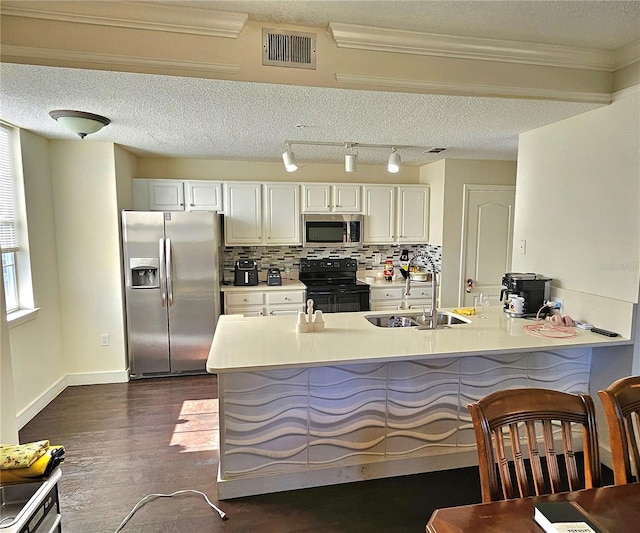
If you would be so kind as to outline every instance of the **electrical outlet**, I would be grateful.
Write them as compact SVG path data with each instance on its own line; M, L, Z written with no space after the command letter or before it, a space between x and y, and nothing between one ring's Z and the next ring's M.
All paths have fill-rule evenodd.
M105 334L101 334L101 346L109 346L110 343L109 334L103 333Z
M373 256L373 263L376 264L381 264L381 254L379 253L374 253Z
M547 304L551 309L555 309L561 312L562 310L563 303L563 299L561 298L553 298L547 302Z
M521 255L526 255L526 240L523 239L519 241L518 248Z

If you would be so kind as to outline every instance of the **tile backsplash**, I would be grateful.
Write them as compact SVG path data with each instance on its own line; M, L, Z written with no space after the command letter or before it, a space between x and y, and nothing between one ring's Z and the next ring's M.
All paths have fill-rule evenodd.
M385 260L392 259L395 266L399 266L399 260L402 250L408 250L410 256L418 251L425 251L430 255L439 271L441 267L442 246L424 245L370 245L353 248L315 248L298 246L268 247L261 246L247 247L224 247L223 252L224 281L232 281L235 261L239 259L255 259L258 263L259 270L266 271L267 268L278 267L285 278L298 279L300 258L316 259L331 258L355 258L358 262L358 270L379 270L383 268ZM380 264L374 262L374 254L380 254ZM416 264L420 264L420 260L416 260Z

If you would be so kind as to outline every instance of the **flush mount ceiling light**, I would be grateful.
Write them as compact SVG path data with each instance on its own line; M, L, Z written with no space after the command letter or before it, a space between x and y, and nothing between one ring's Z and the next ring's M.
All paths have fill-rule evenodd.
M51 117L68 129L74 132L82 139L91 134L96 133L111 122L108 118L98 115L86 112L69 110L54 110L49 113Z
M294 155L291 149L290 143L287 143L287 149L282 155L284 165L287 172L292 172L296 171L298 167L296 163Z
M393 147L390 156L389 156L387 168L389 173L398 173L400 170L400 162L401 164L400 154L397 152L395 147Z

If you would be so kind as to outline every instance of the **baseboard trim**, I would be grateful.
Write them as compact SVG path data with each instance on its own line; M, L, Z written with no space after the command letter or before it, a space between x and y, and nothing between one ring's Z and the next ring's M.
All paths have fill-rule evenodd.
M38 414L54 399L69 386L87 385L117 383L124 383L129 381L129 373L127 369L123 371L86 373L65 375L53 384L38 397L16 415L17 427L19 431Z
M25 408L17 414L16 419L18 430L22 429L25 425L41 411L67 387L67 376L65 375L52 385Z
M71 386L117 383L124 383L129 381L128 371L124 370L122 371L102 372L67 374L67 385Z

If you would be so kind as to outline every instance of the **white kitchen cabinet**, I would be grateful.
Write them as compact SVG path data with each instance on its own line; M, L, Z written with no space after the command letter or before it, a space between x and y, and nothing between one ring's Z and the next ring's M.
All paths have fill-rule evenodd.
M156 211L185 211L184 198L184 191L183 182L179 180L149 180L148 186L149 210Z
M413 185L394 186L373 185L364 187L364 210L366 217L364 227L364 244L423 243L428 242L429 199L429 190L427 186Z
M396 285L386 286L382 284L379 285L373 284L370 289L370 305L371 311L417 310L421 311L424 305L426 309L430 309L432 304L432 297L431 284L414 282L411 285L410 296L404 295L405 287Z
M256 183L226 183L224 188L225 214L225 245L287 245L300 244L300 223L299 186L295 184L287 184L273 183L263 185Z
M327 184L309 184L302 186L302 196L303 202L302 209L304 213L317 213L334 212L357 213L361 213L361 188L359 185L345 184L339 184L335 185Z
M216 211L223 212L222 191L222 182L213 182L201 180L184 181L186 202L186 211Z
M257 183L226 183L224 187L225 219L224 229L225 233L225 244L230 245L262 245L263 231L262 200L262 186Z
M403 297L404 289L401 287L388 287L371 285L370 292L370 307L371 311L400 310L403 308Z
M266 290L262 291L258 290L250 290L238 292L224 292L224 310L225 314L242 314L245 316L261 316L294 315L300 311L304 310L304 304L305 290Z
M299 186L294 184L277 184L273 183L264 185L264 235L263 244L270 245L295 245L301 243L300 230L300 211Z
M137 210L166 211L222 211L222 183L204 180L145 179L137 178L132 180L133 208Z

